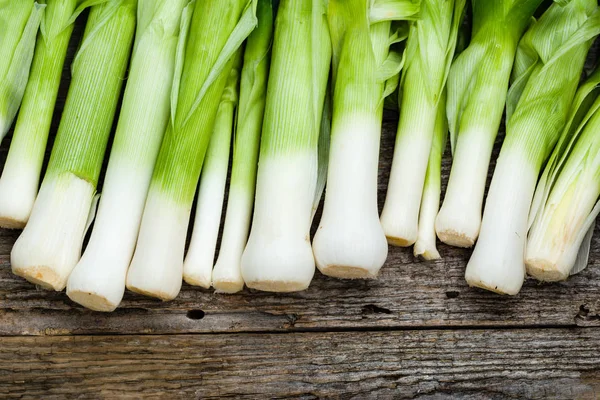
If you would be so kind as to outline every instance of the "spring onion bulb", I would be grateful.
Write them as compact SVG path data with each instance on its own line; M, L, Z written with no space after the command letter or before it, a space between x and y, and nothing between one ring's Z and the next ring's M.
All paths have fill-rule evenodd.
M221 219L230 154L230 146L234 123L235 111L238 100L238 87L243 51L238 50L235 63L230 73L218 107L212 135L210 139L203 166L200 179L196 212L192 236L183 267L183 278L188 284L210 288L212 281L212 272Z
M243 289L244 283L241 273L241 259L248 237L254 200L259 146L264 114L272 41L275 10L272 0L259 0L257 7L258 26L249 37L246 44L240 82L240 95L237 116L237 121L233 149L233 157L227 208L219 254L212 273L212 285L217 291L229 293L237 292Z
M196 1L187 33L180 42L171 97L171 117L159 152L144 209L137 244L127 277L126 286L132 291L166 300L174 299L179 292L182 284L185 243L192 205L205 155L213 129L214 123L221 97L234 62L234 55L244 40L256 26L256 0L204 0Z
M0 26L2 30L0 37L0 53L2 57L0 64L0 141L4 138L10 128L19 108L28 81L38 30L44 13L45 5L29 0L0 0Z
M437 117L435 122L433 139L430 152L419 214L418 236L414 246L414 255L423 257L426 260L433 260L441 258L436 246L435 219L439 210L441 190L441 162L446 146L448 131L448 126L446 116L446 98L445 91L438 105Z
M13 272L45 288L61 290L66 286L68 276L79 260L84 236L111 128L127 66L135 28L136 0L110 0L103 4L94 6L90 12L83 40L72 67L73 74L67 99L48 167L28 223L13 247L11 258Z
M407 60L401 83L400 115L393 160L385 203L381 216L381 223L389 243L398 246L410 246L417 240L418 232L419 213L439 102L443 92L457 42L459 28L463 21L465 0L422 0L420 18L412 24L407 44L406 56Z
M480 231L483 199L489 164L493 146L501 121L517 46L535 11L543 0L472 0L473 28L471 43L457 58L452 65L447 84L448 94L447 111L453 156L453 162L448 185L441 209L436 219L436 232L442 242L458 247L472 247Z
M587 266L590 243L594 228L596 218L600 210L598 199L600 193L600 69L578 90L571 113L571 119L564 131L546 167L536 191L530 217L531 225L527 243L525 260L528 274L542 281L556 281L566 279L569 275L582 270Z
M83 9L82 0L46 0L46 7L42 20L39 38L36 43L28 82L24 94L12 139L9 153L0 180L0 227L21 229L26 225L38 191L41 170L54 109L68 46L73 29L75 18Z
M522 285L525 275L524 255L530 209L540 170L554 147L568 119L570 110L588 52L595 36L600 34L600 12L596 0L573 0L565 4L556 2L527 31L518 46L512 85L507 98L507 111L506 136L497 163L486 202L480 236L466 270L466 279L469 284L503 294L517 295Z
M144 205L155 162L170 114L169 97L174 74L176 50L179 36L181 15L189 16L189 7L183 11L189 0L139 0L137 12L138 18L137 30L127 85L103 187L103 192L91 237L83 256L69 277L66 294L74 301L96 311L112 311L117 307L123 297L126 275L134 250Z
M259 160L254 216L249 239L242 257L242 276L248 287L261 290L283 292L305 290L308 286L315 272L315 264L309 236L318 177L318 145L321 119L331 60L331 47L326 17L326 8L324 0L281 0L277 14Z
M410 0L395 0L400 12L391 13L387 19L372 22L371 17L380 3L361 0L330 0L328 11L328 16L333 46L333 103L332 126L327 186L323 214L313 244L314 255L318 267L323 274L341 278L372 278L377 275L387 256L387 243L379 218L377 204L377 183L379 151L383 106L387 81L397 81L403 60L399 52L390 49L396 31L391 28L393 20L414 19L419 7L400 7L414 5Z

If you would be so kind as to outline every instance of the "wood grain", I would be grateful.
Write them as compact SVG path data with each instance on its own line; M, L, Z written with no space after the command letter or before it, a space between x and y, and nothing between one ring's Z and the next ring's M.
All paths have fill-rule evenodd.
M533 399L597 399L600 395L600 331L590 329L556 329L534 330L523 329L511 331L467 330L452 331L440 330L393 332L373 332L151 336L95 336L0 338L0 397L5 398L38 398L51 399L74 398L214 398L219 397L254 398L334 398L377 399L400 398L443 399L447 398L488 399L522 398Z

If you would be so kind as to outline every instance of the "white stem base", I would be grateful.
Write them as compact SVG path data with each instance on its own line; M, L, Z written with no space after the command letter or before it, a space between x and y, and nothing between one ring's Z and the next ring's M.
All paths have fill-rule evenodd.
M69 173L56 177L47 178L43 183L36 201L29 221L23 232L16 242L11 253L11 261L13 273L45 288L60 291L65 288L69 275L79 260L87 223L95 190L94 185Z
M415 256L420 256L426 260L435 260L441 258L437 248L437 239L434 225L437 212L439 208L440 192L439 184L434 187L426 187L423 194L422 203L420 212L418 237L413 250Z
M182 285L183 263L185 244L190 214L190 208L178 204L165 197L158 189L151 189L145 206L136 249L127 275L126 286L131 291L166 301L174 299L179 293Z
M317 153L307 150L278 156L268 154L261 158L258 170L254 219L248 243L242 257L242 275L248 287L264 291L285 292L299 291L308 288L315 271L315 263L309 237L313 202L317 178Z
M36 162L28 162L25 160L8 156L0 181L0 227L12 229L20 229L24 228L30 216L38 192L39 178L40 172Z
M241 291L244 286L244 282L241 271L241 258L247 241L253 203L253 191L243 187L230 186L226 218L223 230L223 235L220 249L217 261L214 266L212 276L212 283L217 292L230 293L235 293Z
M495 135L491 135L484 131L462 132L458 138L448 185L443 203L436 219L436 231L440 240L449 245L459 247L472 247L477 239L481 225L482 208L486 182Z
M502 294L516 295L521 289L525 276L524 254L527 231L528 216L538 176L538 172L519 151L513 148L509 151L501 152L492 181L486 203L480 237L467 266L465 277L470 286L475 286Z
M135 247L149 182L151 171L147 167L137 171L135 166L128 163L123 163L118 167L109 166L97 216L90 240L81 259L70 275L67 286L67 295L74 301L92 310L109 312L115 310L121 301L125 290L125 280Z
M377 183L380 131L381 122L376 116L364 115L348 115L335 122L330 152L327 187L323 215L318 229L313 241L313 251L318 268L324 274L332 277L353 279L362 278L376 278L387 257L388 246L379 218L377 206Z

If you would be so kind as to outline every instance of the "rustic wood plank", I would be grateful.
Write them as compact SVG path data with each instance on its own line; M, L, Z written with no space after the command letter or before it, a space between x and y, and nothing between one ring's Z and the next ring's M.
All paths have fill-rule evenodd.
M280 334L185 335L165 336L96 336L0 338L0 396L4 398L165 398L202 398L225 397L261 398L419 398L430 399L453 398L484 399L524 398L533 399L564 398L597 399L600 395L600 331L589 329L560 329L528 330L510 331L462 330Z

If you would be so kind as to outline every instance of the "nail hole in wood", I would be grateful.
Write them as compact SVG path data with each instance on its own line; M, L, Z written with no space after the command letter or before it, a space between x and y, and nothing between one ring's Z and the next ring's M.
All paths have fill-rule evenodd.
M195 320L200 320L204 318L205 314L206 313L202 310L189 310L186 315L188 319Z

